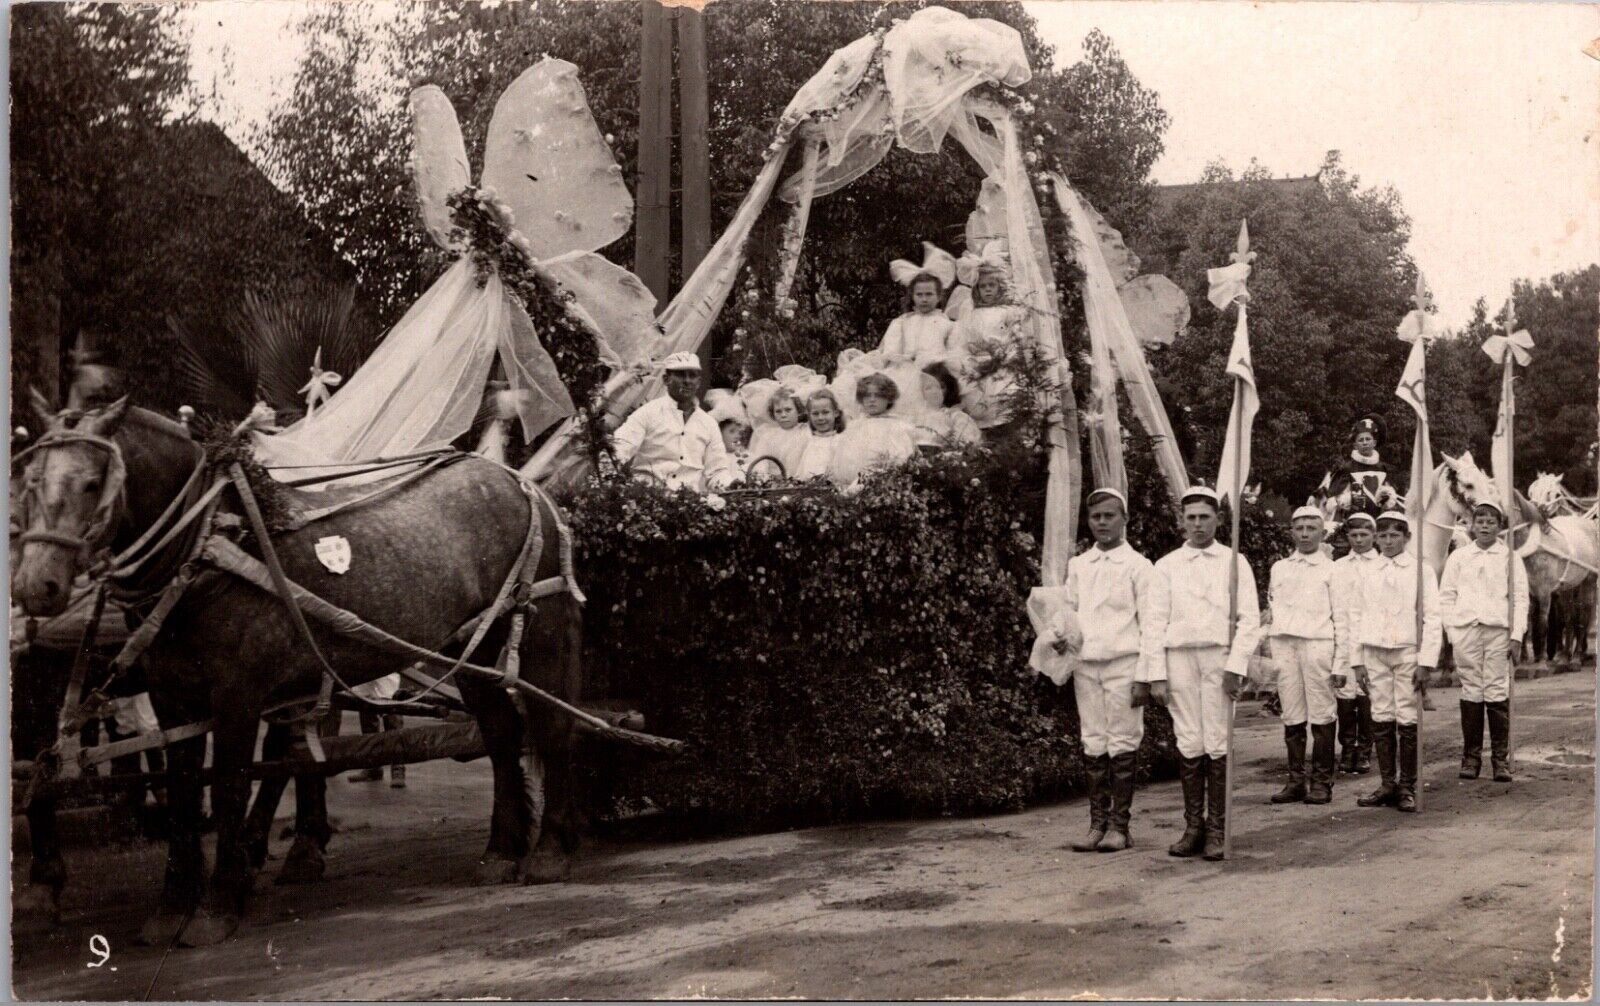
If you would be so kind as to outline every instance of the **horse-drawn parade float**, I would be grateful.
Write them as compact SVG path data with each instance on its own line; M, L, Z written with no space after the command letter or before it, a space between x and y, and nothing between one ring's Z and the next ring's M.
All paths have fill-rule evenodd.
M1046 646L1063 617L1086 491L1115 489L1135 540L1174 542L1173 515L1198 484L1223 501L1224 538L1258 570L1288 549L1287 531L1250 480L1250 275L1259 256L1246 226L1208 279L1211 305L1238 320L1227 372L1236 398L1217 478L1187 465L1145 354L1184 332L1191 304L1171 279L1143 274L1119 235L1018 123L1032 67L1015 28L951 8L921 7L836 50L787 104L738 211L663 307L637 275L599 254L633 227L634 199L571 62L534 58L500 96L475 159L445 91L428 84L410 92L411 172L419 221L449 265L369 352L318 343L308 384L281 395L255 387L248 415L187 407L170 416L131 404L115 373L84 361L63 408L36 400L42 428L12 437L13 813L25 817L26 877L12 892L18 930L73 930L61 816L121 807L160 817L168 858L136 939L175 970L188 952L249 934L253 880L286 835L278 883L318 883L328 868L330 777L447 760L488 759L493 781L486 845L470 873L483 885L566 882L586 823L671 816L685 834L757 831L833 821L1008 811L1081 791L1087 773L1067 671L1076 645ZM925 241L923 259L892 264L912 303L925 282L936 300L901 317L906 330L843 352L832 375L767 354L703 399L717 432L737 431L686 478L631 439L648 403L677 399L673 375L699 375L719 319L738 311L742 339L791 317L811 215L892 153L970 157L981 179L955 255ZM1485 500L1501 512L1532 596L1531 675L1586 666L1600 553L1596 506L1542 472L1525 495L1463 456L1435 455L1427 442L1426 348L1443 334L1422 277L1398 333L1412 353L1396 393L1418 416L1408 493L1364 470L1326 480L1312 501L1339 551L1352 513L1406 513L1419 569L1438 577ZM1485 347L1504 376L1494 470L1510 471L1516 371L1539 347L1511 318ZM1167 710L1150 704L1139 756L1140 779L1173 778L1179 763ZM810 469L792 415L815 435L843 426L830 463ZM1251 655L1247 697L1272 699L1272 646ZM343 713L409 726L341 736ZM925 352L913 328L973 333ZM1002 765L968 763L977 743L1003 746ZM293 826L275 836L280 802L293 783ZM927 436L900 450L889 420ZM1566 612L1561 632L1541 631L1554 605ZM213 381L202 350L186 365Z

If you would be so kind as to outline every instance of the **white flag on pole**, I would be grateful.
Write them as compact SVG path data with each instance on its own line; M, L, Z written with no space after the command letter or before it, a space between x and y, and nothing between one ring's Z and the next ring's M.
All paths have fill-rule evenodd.
M1415 528L1419 526L1427 505L1429 484L1433 473L1426 401L1425 370L1425 338L1417 338L1413 343L1406 365L1395 393L1415 411L1417 418L1406 510Z
M1251 457L1251 432L1259 406L1248 335L1246 304L1241 302L1226 371L1231 376L1236 377L1234 401L1223 447L1217 485L1218 493L1224 500L1234 496L1237 505L1236 491L1242 488L1249 476Z

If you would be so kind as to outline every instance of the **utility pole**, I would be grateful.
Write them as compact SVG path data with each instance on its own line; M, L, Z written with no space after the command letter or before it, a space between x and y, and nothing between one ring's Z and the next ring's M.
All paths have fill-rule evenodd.
M642 23L636 227L635 272L662 305L669 299L671 232L670 202L671 186L671 106L673 45L671 16L659 0L642 0Z
M709 173L709 103L704 11L679 6L675 11L677 25L680 123L681 217L681 271L685 279L694 272L709 251L711 240ZM710 340L700 347L702 369L710 371Z

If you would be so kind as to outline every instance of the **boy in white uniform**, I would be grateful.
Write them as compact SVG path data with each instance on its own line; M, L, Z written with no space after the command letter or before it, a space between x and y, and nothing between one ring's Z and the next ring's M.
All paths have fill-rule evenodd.
M1336 600L1333 576L1334 563L1321 548L1325 530L1322 511L1314 506L1302 506L1293 513L1290 524L1296 552L1272 565L1269 587L1272 653L1279 670L1278 685L1290 781L1269 800L1275 804L1298 802L1325 804L1331 802L1335 768L1336 690L1344 685L1345 614ZM1306 768L1307 723L1313 738L1309 787Z
M1511 655L1519 649L1527 625L1528 585L1526 572L1521 556L1509 556L1511 581L1508 587L1508 546L1497 537L1505 520L1501 506L1486 500L1474 505L1472 521L1473 543L1455 550L1445 564L1440 589L1440 606L1456 660L1462 691L1460 702L1464 749L1459 777L1475 779L1480 775L1484 718L1488 715L1493 776L1496 782L1510 782L1509 752Z
M1384 559L1364 572L1359 586L1365 600L1355 639L1360 649L1352 658L1355 672L1371 696L1381 780L1379 789L1357 801L1361 807L1390 806L1407 813L1416 811L1418 693L1437 664L1442 638L1438 613L1438 592L1431 569L1422 568L1423 605L1422 634L1418 639L1416 606L1418 582L1417 559L1406 547L1411 535L1409 519L1402 513L1390 510L1377 518L1377 542Z
M1096 544L1071 562L1067 583L1068 604L1076 614L1083 636L1080 667L1073 674L1082 743L1089 769L1091 825L1088 837L1071 845L1075 851L1119 851L1132 846L1129 828L1138 749L1143 737L1143 707L1151 697L1165 705L1166 689L1162 639L1152 626L1162 587L1150 561L1126 543L1127 498L1114 488L1095 489L1088 497L1087 520ZM1061 653L1067 644L1059 636L1054 648Z
M1238 609L1233 633L1229 625L1229 548L1216 542L1219 504L1215 490L1197 485L1186 491L1180 500L1186 544L1162 557L1155 566L1166 589L1153 615L1164 646L1168 696L1180 757L1180 776L1184 794L1185 832L1168 851L1175 857L1192 857L1198 853L1212 861L1225 859L1227 734L1234 703L1247 677L1247 662L1260 637L1259 606L1254 577L1242 554L1237 559Z
M1336 602L1341 606L1346 635L1341 672L1345 675L1344 684L1337 692L1338 738L1341 749L1339 767L1341 772L1359 775L1370 773L1374 741L1370 698L1363 690L1350 668L1358 646L1355 637L1364 600L1359 584L1364 573L1383 558L1374 546L1376 528L1374 517L1363 512L1354 512L1346 519L1345 532L1351 551L1335 562L1333 574Z

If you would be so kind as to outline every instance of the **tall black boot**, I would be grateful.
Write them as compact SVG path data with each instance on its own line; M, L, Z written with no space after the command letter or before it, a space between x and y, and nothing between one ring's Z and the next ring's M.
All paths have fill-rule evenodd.
M1099 852L1112 852L1124 850L1132 846L1130 828L1132 799L1134 794L1137 759L1137 752L1127 752L1110 758L1110 803L1107 820L1107 833L1097 846Z
M1398 789L1395 782L1396 750L1397 733L1395 722L1374 722L1374 736L1381 781L1379 788L1370 794L1357 800L1358 807L1392 806L1398 798Z
M1509 699L1483 704L1487 717L1491 748L1491 763L1495 782L1511 782L1513 778L1510 768L1509 756L1510 714Z
M1460 705L1463 745L1461 766L1458 775L1464 779L1478 779L1481 773L1482 750L1485 716L1485 705L1481 702L1472 702L1462 698Z
M1360 733L1356 699L1338 698L1337 703L1337 737L1340 747L1338 771L1347 774L1353 774L1355 770L1356 758L1360 748Z
M1326 804L1331 802L1335 771L1335 739L1336 723L1312 724L1311 729L1313 744L1308 775L1309 780L1305 802L1309 804Z
M1371 771L1375 748L1375 725L1372 718L1370 696L1362 695L1355 699L1358 734L1360 739L1354 774L1365 775Z
M1093 852L1106 834L1110 795L1110 783L1111 761L1107 754L1088 758L1087 772L1089 787L1089 799L1091 823L1089 832L1084 839L1071 843L1072 851Z
M1307 797L1305 762L1307 739L1307 724L1301 723L1284 727L1284 734L1287 753L1288 781L1282 789L1270 797L1270 802L1276 804L1297 803L1302 801Z
M1218 861L1226 858L1225 843L1227 822L1226 817L1227 757L1209 758L1206 770L1206 834L1203 857L1207 861Z
M1169 855L1187 858L1199 854L1204 847L1206 832L1205 818L1206 796L1206 755L1193 758L1180 757L1180 775L1184 806L1185 830L1179 840L1168 849Z
M1418 728L1416 724L1400 724L1397 729L1398 743L1398 794L1395 806L1398 811L1413 813L1417 810L1415 793L1417 784L1418 766L1417 734Z

